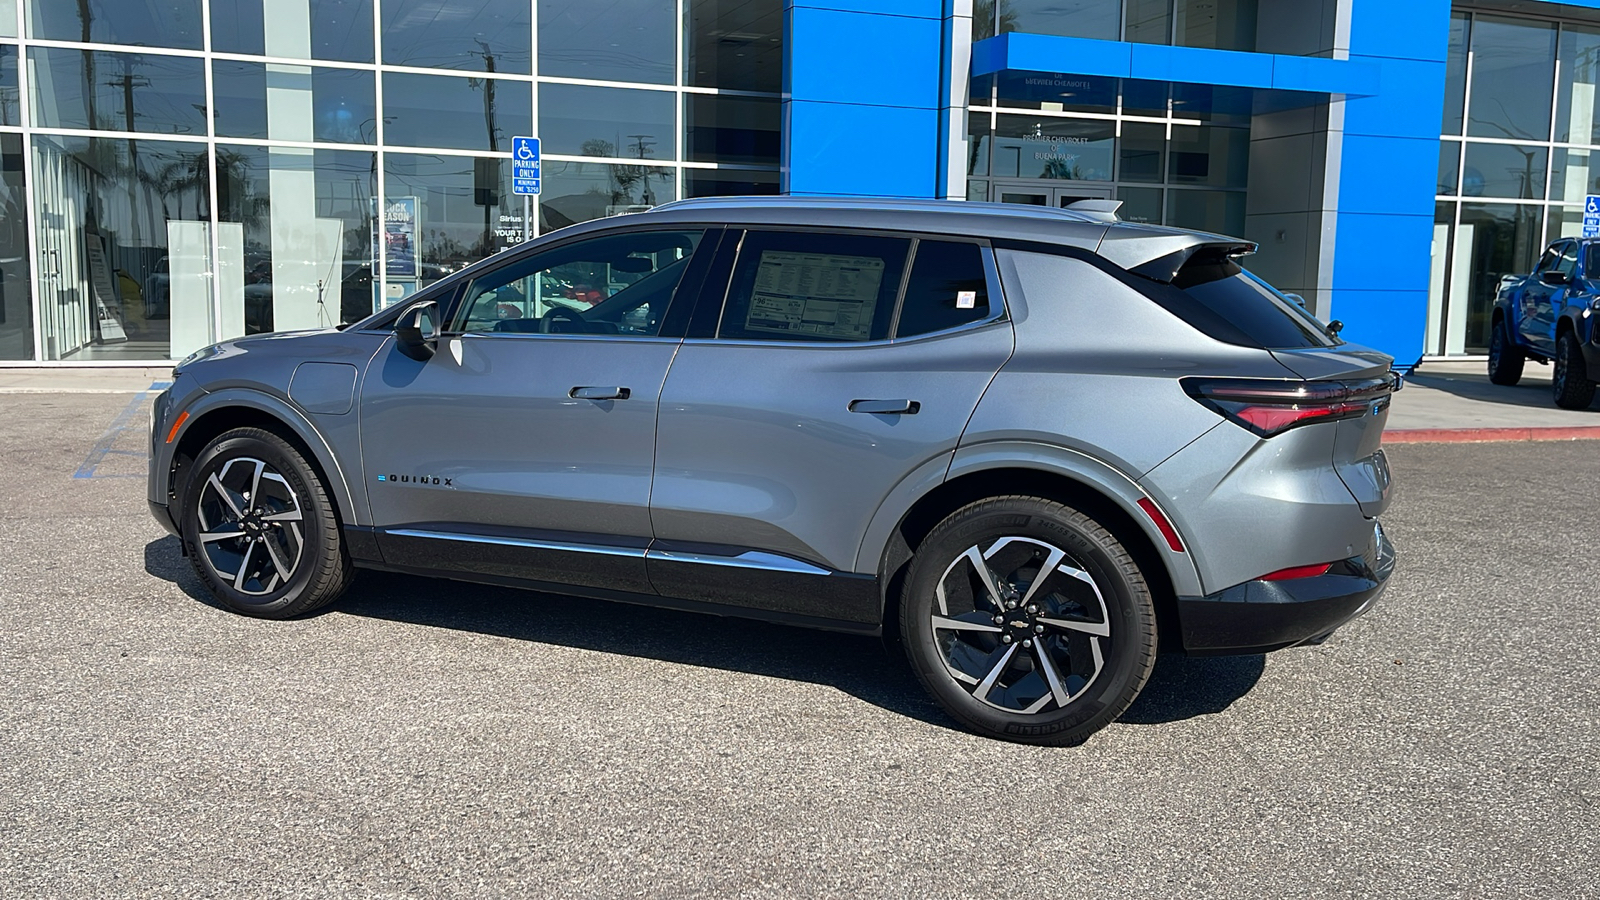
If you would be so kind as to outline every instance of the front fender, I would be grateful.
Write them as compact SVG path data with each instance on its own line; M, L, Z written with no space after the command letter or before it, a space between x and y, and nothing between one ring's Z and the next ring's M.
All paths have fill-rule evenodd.
M366 524L365 517L358 515L358 508L350 488L346 470L325 440L304 413L283 399L259 390L240 387L229 387L210 393L202 394L184 410L174 410L173 415L185 411L189 414L171 441L155 445L158 455L152 468L153 475L159 473L159 492L152 490L152 497L169 495L173 453L185 434L209 413L226 408L245 408L270 415L282 422L307 446L327 480L327 486L336 503L342 523L354 525Z

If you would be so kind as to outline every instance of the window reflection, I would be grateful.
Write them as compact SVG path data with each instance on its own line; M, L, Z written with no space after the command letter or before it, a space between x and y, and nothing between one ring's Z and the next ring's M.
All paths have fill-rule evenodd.
M0 134L0 360L29 360L33 358L33 321L30 288L31 270L27 231L28 224L21 136L13 133Z
M1018 115L999 115L991 160L994 176L1105 181L1112 179L1114 124L1107 121L1035 118Z
M1226 235L1241 235L1245 230L1246 193L1242 192L1207 190L1183 190L1173 189L1167 191L1167 225Z
M686 159L694 161L751 164L778 164L781 150L779 135L781 107L779 99L685 94Z
M369 63L373 61L372 32L373 19L372 0L314 0L308 4L284 4L269 0L210 0L210 21L213 51L293 58L308 58ZM264 9L270 9L274 27L270 34L265 27Z
M1473 65L1470 108L1468 112L1467 133L1474 136L1548 141L1551 121L1551 96L1556 46L1556 28L1548 23L1478 15L1472 28Z
M1482 353L1487 351L1490 316L1501 276L1506 273L1531 271L1535 258L1542 248L1541 207L1505 204L1486 204L1464 203L1461 208L1461 223L1456 235L1456 260L1469 260L1468 270L1460 275L1464 280L1465 306L1458 327L1460 346L1450 352Z
M197 50L203 48L201 0L164 0L160 4L117 0L29 0L27 10L30 36L34 38L179 48Z
M1545 175L1548 150L1540 146L1467 143L1463 168L1463 195L1470 197L1478 196L1521 199L1544 199Z
M603 5L586 0L539 0L539 72L544 75L601 80L672 84L674 77L674 59L676 51L676 0L623 0Z
M470 4L452 0L385 0L382 4L383 62L394 65L526 74L531 72L531 5L529 0L474 0Z
M0 45L0 125L21 125L19 98L18 63L18 48L14 45Z
M780 0L685 0L686 30L684 37L686 61L685 83L695 86L776 93L782 89L781 37L783 4Z
M685 197L775 195L779 193L780 177L776 171L685 169Z
M545 231L585 221L640 211L676 199L676 177L673 169L659 166L547 161L543 165L543 191L539 204L540 226Z
M1458 13L1452 16L1450 26L1445 86L1445 98L1441 133L1445 135L1461 135L1464 113L1468 43L1471 22L1467 15Z
M28 50L35 64L33 119L37 126L201 135L206 134L203 60L196 58L36 47Z
M386 182L384 252L389 284L388 304L461 268L521 241L523 231L522 202L511 194L508 159L405 153L386 153L384 162ZM550 195L549 162L544 163L544 194Z
M216 129L218 136L345 143L375 143L376 134L376 111L373 93L373 73L365 71L216 60L213 64Z
M531 86L527 82L403 73L384 73L385 142L392 145L498 151L510 149L510 136L531 134ZM555 152L546 146L543 152Z
M221 337L270 331L321 327L357 321L374 311L372 252L376 155L370 152L290 149L219 145L217 153L219 266L217 270L222 296Z
M212 342L210 267L209 161L205 145L147 140L35 136L34 193L40 221L37 237L42 265L39 279L45 359L160 359L181 356Z
M662 91L555 84L542 84L540 88L540 130L543 153L638 159L672 159L676 157L674 94Z

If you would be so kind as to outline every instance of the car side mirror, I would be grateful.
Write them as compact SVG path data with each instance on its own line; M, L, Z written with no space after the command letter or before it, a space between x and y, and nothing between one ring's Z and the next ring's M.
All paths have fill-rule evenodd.
M1344 327L1344 323L1340 320L1335 319L1329 322L1326 327L1327 332L1331 335L1336 336L1341 332Z
M1541 274L1541 281L1548 285L1559 286L1568 284L1570 279L1567 274L1557 271L1548 271Z
M398 349L410 358L420 361L426 361L435 355L439 333L437 304L430 302L410 310L403 314L396 328L396 340Z

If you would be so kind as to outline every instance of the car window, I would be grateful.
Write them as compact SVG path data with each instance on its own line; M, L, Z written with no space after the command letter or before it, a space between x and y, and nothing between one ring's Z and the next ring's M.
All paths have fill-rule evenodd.
M1557 248L1559 256L1555 264L1554 270L1570 278L1576 271L1578 248L1576 242L1568 241L1561 244Z
M704 233L702 229L675 231L645 231L606 235L571 243L519 259L474 278L465 289L457 330L468 333L595 334L643 337L658 336L667 307Z
M1558 249L1557 245L1552 245L1543 252L1533 271L1535 275L1540 274L1551 269L1559 257Z
M717 335L724 339L860 342L886 339L910 246L909 239L838 233L780 232L748 231L740 247Z
M1203 333L1223 342L1273 349L1295 349L1331 347L1340 343L1318 320L1266 282L1240 267L1230 256L1202 250L1181 268L1170 286L1155 287L1147 295Z
M982 249L978 244L922 240L916 246L910 275L902 302L895 336L901 338L939 331L990 318L990 311Z
M1583 270L1586 278L1600 280L1600 243L1586 244L1584 250L1584 263Z

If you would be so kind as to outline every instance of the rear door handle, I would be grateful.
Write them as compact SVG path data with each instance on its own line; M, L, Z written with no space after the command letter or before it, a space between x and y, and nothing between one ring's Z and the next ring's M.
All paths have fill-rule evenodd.
M570 390L569 395L572 399L587 400L624 400L629 399L631 392L629 388L625 387L577 386Z
M849 404L849 411L856 413L885 414L916 414L920 409L920 403L914 400L900 399L879 400L875 399L856 399Z

